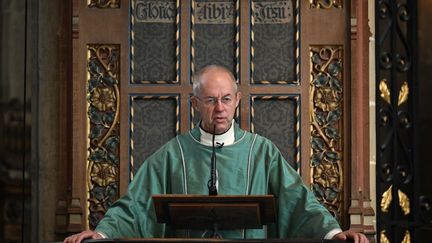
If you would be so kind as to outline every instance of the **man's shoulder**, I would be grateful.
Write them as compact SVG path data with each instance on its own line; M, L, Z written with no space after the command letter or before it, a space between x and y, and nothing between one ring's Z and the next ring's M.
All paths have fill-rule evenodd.
M248 132L252 135L256 137L255 141L266 145L274 145L272 141L268 138L258 133L252 132L254 133L250 132Z
M185 132L177 135L172 138L167 142L163 145L161 146L159 150L164 151L172 152L174 150L176 151L185 145L188 146L188 144L196 142L197 140L191 132L192 130Z
M238 140L242 138L248 138L249 140L253 140L257 144L273 146L274 145L272 141L266 137L258 133L245 130L241 128L237 125L236 128L236 140Z

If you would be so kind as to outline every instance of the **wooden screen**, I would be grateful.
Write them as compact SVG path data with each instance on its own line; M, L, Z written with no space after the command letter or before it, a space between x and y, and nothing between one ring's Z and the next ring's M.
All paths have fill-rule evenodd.
M344 104L349 91L347 64L347 8L342 1L256 0L246 1L224 0L211 1L205 0L137 0L123 1L82 0L74 2L74 82L73 86L74 108L73 201L78 213L72 215L71 224L76 223L93 228L113 202L124 192L136 171L146 158L163 144L177 134L185 132L195 125L200 117L193 111L190 101L192 91L190 77L195 71L208 64L224 65L234 73L242 93L242 99L236 117L242 128L268 137L277 145L286 159L301 175L323 204L340 220L344 210L344 184L346 128L345 123L347 109Z

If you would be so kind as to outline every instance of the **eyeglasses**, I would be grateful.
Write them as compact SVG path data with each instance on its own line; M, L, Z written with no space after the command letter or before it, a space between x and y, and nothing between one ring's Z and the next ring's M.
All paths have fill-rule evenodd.
M199 98L197 95L196 97L197 99L204 103L204 105L209 106L215 106L218 102L220 100L222 104L226 105L230 105L233 101L233 98L230 96L225 96L219 99L215 97L211 97Z

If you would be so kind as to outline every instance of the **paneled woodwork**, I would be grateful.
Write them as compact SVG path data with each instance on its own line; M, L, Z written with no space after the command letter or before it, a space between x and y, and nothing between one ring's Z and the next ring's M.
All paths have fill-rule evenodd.
M310 1L288 0L268 1L256 0L246 1L172 0L88 1L82 0L74 3L73 130L73 176L72 199L81 205L82 212L77 211L72 218L80 219L84 228L93 228L114 199L124 193L135 172L150 154L175 135L186 131L198 123L199 117L191 107L190 100L192 91L190 79L194 72L208 64L219 64L228 67L236 77L242 96L235 118L242 128L268 137L277 145L286 159L301 175L320 200L341 222L346 224L350 189L347 185L350 177L350 92L350 54L349 25L350 5L344 1ZM117 54L98 59L99 67L93 65L89 50L103 47L115 48ZM103 153L95 153L94 144L106 146ZM113 61L118 68L114 78L110 65ZM104 171L104 179L97 177ZM115 138L105 134L110 131ZM95 134L103 137L95 140Z

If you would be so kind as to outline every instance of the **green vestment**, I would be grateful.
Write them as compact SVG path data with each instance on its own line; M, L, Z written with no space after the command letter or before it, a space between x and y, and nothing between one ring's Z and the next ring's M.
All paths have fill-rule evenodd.
M340 228L338 223L322 205L318 202L313 194L303 183L300 176L287 162L273 143L269 140L259 135L250 133L242 130L235 123L235 143L216 149L217 158L218 190L218 195L254 195L273 194L277 201L277 219L275 224L268 225L266 229L221 231L222 237L227 238L323 238L329 231ZM207 183L210 177L210 170L212 147L200 144L200 132L198 126L187 133L175 137L148 158L142 165L130 184L126 194L112 205L98 225L96 231L101 232L110 238L189 237L201 237L205 232L189 231L175 231L164 225L157 223L151 196L155 194L199 194L208 195Z

